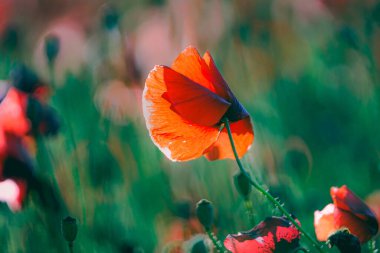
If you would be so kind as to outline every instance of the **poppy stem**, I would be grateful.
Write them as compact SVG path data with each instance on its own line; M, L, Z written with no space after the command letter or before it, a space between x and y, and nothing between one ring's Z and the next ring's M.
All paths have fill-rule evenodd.
M74 253L74 247L73 242L69 242L68 244L69 250L70 253Z
M260 193L264 195L267 200L269 201L282 212L291 223L307 238L318 251L318 252L323 253L322 247L320 243L319 243L308 234L296 221L292 216L276 198L272 196L269 192L269 190L266 190L260 185L257 182L253 181L248 173L244 168L241 162L237 153L233 138L231 131L229 121L227 117L222 120L225 124L225 128L226 127L231 145L235 158L235 159L240 170L249 181L252 186L257 189Z
M207 229L206 231L213 244L217 250L218 252L222 253L226 253L228 252L224 247L223 245L217 238L213 233L211 230Z

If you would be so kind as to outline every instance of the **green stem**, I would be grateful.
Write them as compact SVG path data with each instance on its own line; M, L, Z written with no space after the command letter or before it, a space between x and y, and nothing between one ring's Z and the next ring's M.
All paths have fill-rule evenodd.
M80 160L77 154L76 150L77 144L74 136L74 132L70 120L69 114L66 110L66 118L62 113L62 117L66 122L68 132L68 136L71 142L72 148L73 146L74 165L71 170L75 188L78 193L80 200L82 215L82 220L83 224L86 224L86 202L83 190L81 184L80 176L79 172L80 164ZM53 61L48 64L48 69L52 86L56 91L57 87L57 83L55 73L55 66ZM63 100L66 102L70 101L70 98L64 94ZM61 101L61 105L64 106L65 103Z
M267 200L269 201L282 212L291 223L306 237L319 252L323 253L322 246L305 231L296 221L291 215L283 206L280 202L269 193L269 190L265 190L261 185L252 180L248 173L244 168L241 162L237 153L233 138L231 131L229 122L227 118L224 118L223 121L225 123L233 152L237 163L240 170L247 178L252 186L257 189L260 193L264 195Z
M73 242L69 242L68 244L69 250L70 253L74 253L74 249Z
M224 247L222 243L218 240L211 230L207 229L209 230L206 230L207 233L213 244L214 245L218 252L223 253L228 252Z

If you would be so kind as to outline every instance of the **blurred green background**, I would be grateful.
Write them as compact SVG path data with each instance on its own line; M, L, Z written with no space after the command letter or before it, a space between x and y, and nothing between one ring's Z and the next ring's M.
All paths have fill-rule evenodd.
M213 201L216 213L215 231L222 241L226 234L251 229L242 199L234 188L232 176L238 170L233 160L210 162L203 158L187 163L171 163L153 144L146 129L141 107L141 95L147 73L156 64L170 65L178 53L190 44L196 46L201 54L206 50L210 51L224 77L237 97L250 113L254 124L255 143L242 160L253 176L284 202L287 208L299 218L306 229L313 235L313 213L331 202L329 188L345 184L364 199L380 187L380 2L375 0L242 0L232 1L206 0L131 1L77 0L0 0L0 79L6 80L13 64L22 62L33 68L52 89L50 103L61 115L62 129L57 137L37 141L35 154L37 171L58 189L66 208L61 215L44 212L31 195L22 212L12 213L5 204L0 204L0 252L63 252L67 250L60 233L60 220L65 214L78 218L79 232L75 245L75 252L185 252L194 234L202 233L202 229L193 218L195 203L203 197ZM267 216L279 214L258 193L251 194L256 222ZM49 34L59 38L60 50L53 67L49 68L44 52L44 41Z

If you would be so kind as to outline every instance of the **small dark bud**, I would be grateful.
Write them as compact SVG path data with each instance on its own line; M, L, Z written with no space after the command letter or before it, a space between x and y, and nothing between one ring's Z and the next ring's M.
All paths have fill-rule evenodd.
M115 8L111 7L113 6L106 6L104 7L103 12L102 23L103 27L107 30L111 30L117 27L119 20L119 15Z
M64 238L67 242L72 243L75 239L77 235L78 228L77 227L77 223L76 219L69 216L68 216L62 220L62 233Z
M238 173L234 175L234 183L237 190L245 199L247 199L251 191L251 186L249 180L242 172L238 172Z
M14 51L19 47L20 41L20 32L18 27L14 25L10 25L6 27L1 37L1 45L5 50L10 51Z
M374 8L372 12L372 17L375 23L380 26L380 3L377 3Z
M53 64L59 52L60 46L60 42L58 37L52 34L49 34L45 39L45 54L47 58L49 64Z
M338 248L341 253L361 253L361 248L359 239L354 235L350 233L348 229L347 228L343 228L343 229L337 231L330 235L327 242L328 245L331 249L334 245Z
M191 249L191 253L208 253L209 251L206 245L205 244L204 240L200 240L194 244Z
M13 86L18 89L24 92L29 93L33 93L38 87L42 86L42 84L39 79L35 72L30 69L24 65L18 65L11 70L10 75L10 81Z
M175 209L174 211L176 216L177 216L183 219L188 220L190 218L191 214L191 203L188 201L183 201L175 203Z
M206 230L210 230L213 222L213 207L211 202L205 199L203 199L199 201L196 206L196 213L197 217Z
M55 110L51 107L47 105L43 104L38 100L29 96L27 107L27 116L31 123L31 133L35 136L40 135L49 136L56 135L60 128L60 121L58 116Z

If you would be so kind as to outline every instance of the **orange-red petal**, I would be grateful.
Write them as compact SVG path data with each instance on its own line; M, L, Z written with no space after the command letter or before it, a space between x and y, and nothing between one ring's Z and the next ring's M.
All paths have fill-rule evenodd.
M177 161L185 161L201 157L205 150L215 142L219 133L219 129L215 127L210 127L193 124L185 120L181 116L171 109L172 104L162 96L167 92L167 88L164 77L164 72L166 68L162 66L156 66L150 73L146 81L145 88L143 94L143 107L146 124L152 139L159 148L169 159Z
M333 200L335 206L342 210L346 211L350 213L363 222L363 225L370 234L375 235L378 231L378 223L375 215L365 203L357 196L345 185L339 188L335 187L331 187L330 193Z
M236 122L230 123L230 126L235 145L239 158L241 158L249 149L254 139L254 134L252 125L251 121L249 117ZM225 159L227 158L234 159L234 154L231 146L226 128L224 128L221 132L219 136L217 141L205 152L205 157L210 160Z
M171 68L177 72L185 76L194 82L206 88L214 93L217 93L216 90L214 82L213 84L214 79L212 74L208 66L204 60L199 54L196 48L192 47L193 46L189 46L183 50L176 59L172 65Z
M353 213L343 210L339 208L335 208L334 213L334 217L336 230L340 229L345 227L349 229L350 233L354 235L359 239L361 243L364 243L371 239L371 238L375 235L371 233L370 229L366 223L366 222L362 220L357 218Z
M314 224L316 236L319 241L327 241L328 237L334 232L337 230L336 225L335 227L334 214L335 206L332 204L328 204L323 210L314 212Z
M214 85L216 93L226 99L231 99L232 93L228 86L228 85L222 76L217 68L213 59L211 55L207 50L206 52L203 56L203 58L210 71L213 78Z
M224 99L202 86L173 70L168 67L162 66L158 66L154 76L155 80L162 83L166 86L166 91L163 95L163 98L167 99L171 104L171 109L179 114L183 118L191 123L206 126L215 126L221 119L228 109L231 104Z

